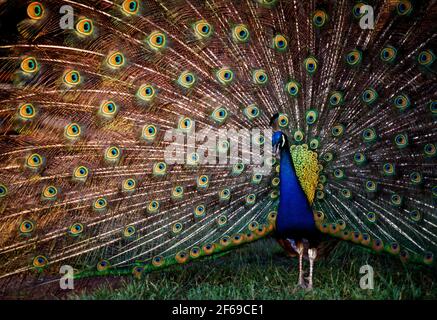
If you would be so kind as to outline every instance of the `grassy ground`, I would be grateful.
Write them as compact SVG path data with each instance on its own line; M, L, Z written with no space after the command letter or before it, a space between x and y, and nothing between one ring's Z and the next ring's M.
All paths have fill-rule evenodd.
M71 299L437 299L437 269L414 265L405 266L396 258L385 255L377 255L355 246L342 242L327 259L318 262L315 271L315 289L309 292L296 289L297 275L297 260L287 258L280 247L273 240L269 239L249 245L218 258L207 258L184 266L174 266L165 270L149 274L139 280L128 277L121 280L103 279L96 284L77 290L67 297ZM360 275L359 268L366 264L372 265L375 273L374 290L362 290L359 285Z

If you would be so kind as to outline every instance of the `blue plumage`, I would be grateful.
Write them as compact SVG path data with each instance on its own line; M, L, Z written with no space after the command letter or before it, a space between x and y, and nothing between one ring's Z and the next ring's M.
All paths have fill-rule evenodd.
M300 184L294 168L286 135L278 130L273 137L273 145L281 144L280 149L280 198L276 223L276 230L280 238L300 240L303 238L311 240L318 235L315 225L312 209Z

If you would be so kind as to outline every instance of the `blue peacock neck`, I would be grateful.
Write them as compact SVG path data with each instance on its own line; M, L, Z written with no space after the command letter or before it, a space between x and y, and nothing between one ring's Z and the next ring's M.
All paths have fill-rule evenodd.
M286 142L280 151L280 197L276 224L278 234L285 237L290 238L315 231L315 225L312 210L294 169L293 163L288 142Z

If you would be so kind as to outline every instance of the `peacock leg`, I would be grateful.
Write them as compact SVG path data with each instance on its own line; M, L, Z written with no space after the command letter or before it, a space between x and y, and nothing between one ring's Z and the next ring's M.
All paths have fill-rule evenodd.
M299 242L296 249L299 256L299 271L298 286L305 288L305 284L303 272L303 262L304 248L304 244L301 242Z
M309 248L308 251L308 255L310 266L309 280L307 289L312 289L313 285L313 270L314 262L317 256L317 249L315 248Z

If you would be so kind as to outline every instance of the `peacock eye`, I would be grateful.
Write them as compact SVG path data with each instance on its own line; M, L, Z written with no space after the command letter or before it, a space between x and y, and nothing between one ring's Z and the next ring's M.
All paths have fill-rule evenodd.
M202 39L206 39L212 36L213 32L213 28L212 27L208 22L204 20L199 20L201 21L198 21L193 25L194 33L197 39L202 40Z
M88 36L92 34L93 32L93 21L87 18L83 18L78 21L76 25L76 30L80 36Z
M239 24L234 27L232 31L232 36L234 41L237 42L243 43L248 41L249 39L249 31L246 25L242 24Z

